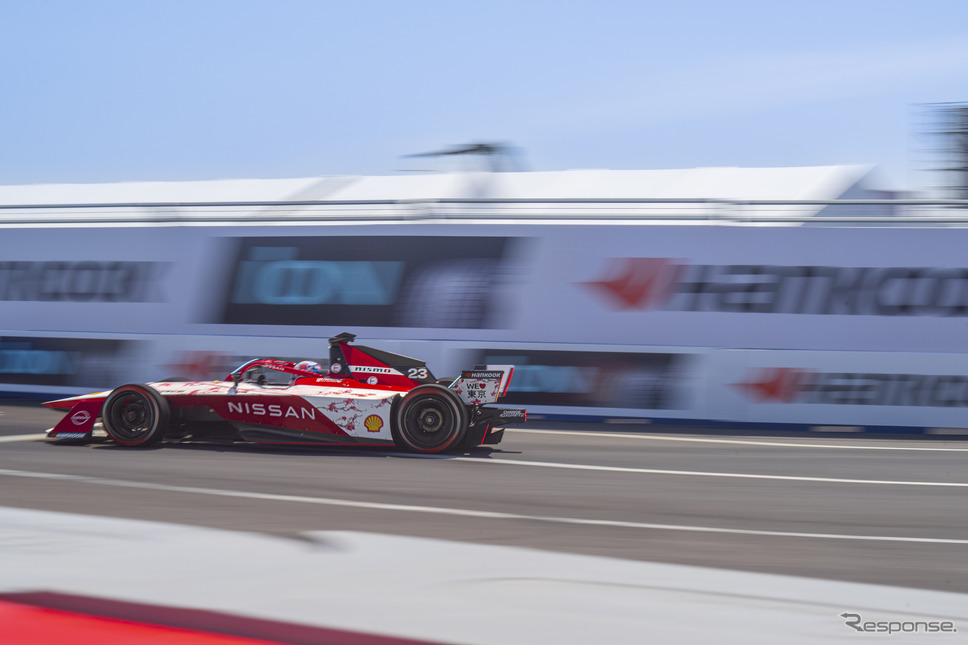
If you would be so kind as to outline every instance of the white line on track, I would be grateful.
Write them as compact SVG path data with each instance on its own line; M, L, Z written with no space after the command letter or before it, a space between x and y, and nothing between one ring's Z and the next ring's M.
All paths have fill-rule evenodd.
M100 478L65 474L0 469L0 476L46 479L113 487L247 499L404 512L411 512L487 519L536 521L559 524L721 534L752 535L774 537L791 537L840 540L968 545L968 539L814 533L744 529L634 522L626 521L526 515L510 513L372 502L327 498L276 494L182 486Z
M802 443L709 438L670 436L658 436L653 434L633 433L615 433L591 431L566 431L510 428L505 432L529 434L543 434L568 436L617 438L638 440L728 444L816 449L865 450L910 451L951 452L968 452L968 448L934 447L880 446L857 445L815 444Z
M935 482L913 481L879 480L801 476L773 475L742 473L691 471L608 466L547 462L538 462L503 459L485 459L469 457L450 457L442 456L436 458L485 464L551 468L594 471L684 476L772 480L854 484L904 486L941 487L968 488L968 482ZM396 455L411 458L435 458L430 455Z
M0 443L16 442L33 441L47 438L45 434L35 434L21 435L0 436Z

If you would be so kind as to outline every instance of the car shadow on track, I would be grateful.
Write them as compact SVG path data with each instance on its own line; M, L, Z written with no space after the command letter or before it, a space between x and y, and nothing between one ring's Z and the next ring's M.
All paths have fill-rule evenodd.
M511 451L479 446L452 452L433 454L415 453L393 448L369 446L350 447L344 446L278 446L245 444L168 443L152 448L157 449L171 449L197 451L224 452L251 454L263 453L277 455L310 455L333 458L344 457L429 459L446 460L459 457L481 459L490 459L494 455L508 454L519 455L521 451Z
M92 440L84 441L51 441L49 445L62 446L74 446L85 445L93 449L126 452L147 452L163 450L249 454L263 453L277 455L314 455L322 457L413 458L436 459L450 459L458 457L468 457L486 459L496 454L521 454L520 451L509 451L487 446L476 446L457 451L440 454L421 454L383 446L368 446L284 445L254 444L239 442L168 441L145 447L128 447L117 445L106 437L96 437Z

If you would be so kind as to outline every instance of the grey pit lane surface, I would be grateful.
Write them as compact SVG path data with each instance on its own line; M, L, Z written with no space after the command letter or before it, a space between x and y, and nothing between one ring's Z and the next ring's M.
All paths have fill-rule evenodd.
M634 559L968 592L968 487L897 484L892 482L968 485L968 442L905 438L773 436L746 436L718 433L617 432L614 426L582 426L544 423L508 432L499 447L476 449L456 459L410 457L379 449L270 449L245 446L171 445L144 450L120 448L106 441L82 446L48 444L42 440L0 442L0 501L0 505L180 523L291 536L310 530L355 530L527 547ZM30 405L0 404L0 438L41 432L61 418L58 413ZM883 537L962 540L958 543L876 540ZM458 514L436 514L411 507L456 510ZM735 530L739 533L697 532L696 527ZM489 462L552 463L554 467ZM798 479L755 479L748 475L802 478ZM586 520L589 524L555 521L546 518ZM900 448L904 450L862 450L855 447ZM739 477L711 476L707 473L731 473ZM590 467L640 470L586 470Z

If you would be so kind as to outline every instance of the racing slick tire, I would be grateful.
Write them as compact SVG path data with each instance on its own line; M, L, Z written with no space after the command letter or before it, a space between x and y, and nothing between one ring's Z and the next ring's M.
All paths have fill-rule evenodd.
M104 402L101 413L104 429L112 440L121 446L132 447L143 447L156 443L163 438L169 422L169 407L167 401L155 390L147 385L137 384L127 384L114 389Z
M439 453L458 446L463 438L467 428L467 414L463 402L450 390L440 385L426 384L417 387L407 393L395 408L393 431L394 439L398 446L413 452L430 453Z

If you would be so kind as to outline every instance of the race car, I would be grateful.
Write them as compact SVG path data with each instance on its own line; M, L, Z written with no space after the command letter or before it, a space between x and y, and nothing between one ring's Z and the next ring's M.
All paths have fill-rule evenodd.
M224 381L196 382L174 379L144 384L127 384L108 391L45 402L45 407L67 411L63 419L46 433L51 440L79 442L91 441L97 425L120 446L143 447L163 441L234 441L263 444L306 445L314 444L395 446L411 452L436 453L501 442L505 425L526 420L525 409L489 407L507 392L514 366L504 365L479 366L451 379L436 379L424 361L355 344L355 335L345 332L329 339L330 363L327 370L310 360L297 363L274 359L252 359L232 371Z

